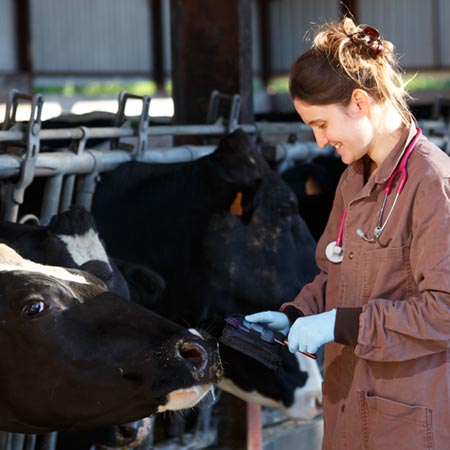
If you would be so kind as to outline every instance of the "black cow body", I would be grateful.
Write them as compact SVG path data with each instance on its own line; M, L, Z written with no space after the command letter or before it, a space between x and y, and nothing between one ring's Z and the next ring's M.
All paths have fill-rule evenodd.
M217 336L221 333L226 315L239 312L245 314L267 309L277 310L282 302L293 298L302 286L317 273L314 257L315 241L298 214L296 199L292 192L268 166L243 132L238 131L223 140L214 154L189 163L166 165L154 165L136 162L127 163L110 173L103 174L97 187L92 209L99 230L108 247L110 254L121 259L145 265L161 274L167 284L162 301L154 305L156 311L183 324L204 325ZM253 400L271 406L278 405L293 415L302 416L301 408L296 408L300 390L305 387L307 373L300 371L295 356L286 353L285 372L278 374L245 356L228 348L221 348L221 355L228 381L223 387L244 398L253 394ZM315 407L308 409L306 416L316 413L315 400L321 386L315 386L307 396Z
M331 155L321 155L306 163L300 163L284 171L281 176L293 191L296 195L299 206L299 213L305 221L314 238L318 240L324 231L332 206L337 186L341 175L347 166L342 161L339 156L333 154Z
M37 264L22 258L8 246L0 243L0 345L3 355L0 361L0 430L24 433L40 433L51 430L92 427L125 423L162 411L190 407L200 400L221 377L221 367L215 341L209 341L135 304L108 292L104 283L84 272Z

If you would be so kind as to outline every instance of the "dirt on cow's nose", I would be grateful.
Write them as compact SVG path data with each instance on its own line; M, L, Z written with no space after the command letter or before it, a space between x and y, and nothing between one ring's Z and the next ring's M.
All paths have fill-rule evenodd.
M185 362L191 366L193 375L196 380L215 383L220 381L222 374L222 367L217 347L218 346L209 341L195 340L180 340L177 345L179 354Z

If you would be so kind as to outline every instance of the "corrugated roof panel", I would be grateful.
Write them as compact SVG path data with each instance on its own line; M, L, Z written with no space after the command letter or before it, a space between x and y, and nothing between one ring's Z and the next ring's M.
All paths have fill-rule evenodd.
M311 44L309 41L305 41L305 34L311 28L314 23L321 22L325 20L335 20L339 18L340 14L340 8L339 3L335 0L274 0L270 2L271 50L271 62L273 72L285 72L289 70L293 62L298 56L309 48Z
M14 14L13 0L0 0L0 12L1 10L0 19L0 72L12 72L17 70L16 49L16 32Z
M414 67L432 67L437 63L435 55L433 31L433 2L420 0L376 0L358 0L358 18L360 22L373 26L379 29L383 38L390 41L395 45L396 51L400 58L400 62L403 68Z
M151 54L152 50L151 35L151 14L148 0L129 0L125 3L121 0L79 0L75 2L56 0L30 0L33 71L73 71L77 72L90 71L104 72L114 71L127 72L148 71L152 69Z

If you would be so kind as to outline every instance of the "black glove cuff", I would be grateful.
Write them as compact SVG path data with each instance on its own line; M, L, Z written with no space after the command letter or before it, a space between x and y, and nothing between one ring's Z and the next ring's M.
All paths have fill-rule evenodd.
M285 313L288 318L291 325L295 322L296 319L300 317L304 317L304 313L300 310L293 306L289 305L279 312Z
M337 342L344 345L348 345L353 347L357 344L359 329L359 317L362 311L362 307L357 307L355 308L337 308L335 327L334 332L335 338L335 342Z

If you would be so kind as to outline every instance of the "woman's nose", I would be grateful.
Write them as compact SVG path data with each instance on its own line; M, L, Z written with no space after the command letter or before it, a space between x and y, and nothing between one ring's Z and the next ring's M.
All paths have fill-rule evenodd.
M317 132L315 135L315 139L318 146L321 149L327 146L329 142L327 138L323 135L319 135Z

